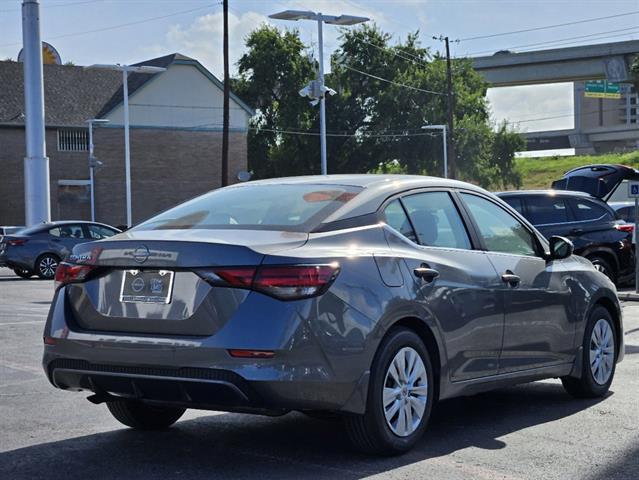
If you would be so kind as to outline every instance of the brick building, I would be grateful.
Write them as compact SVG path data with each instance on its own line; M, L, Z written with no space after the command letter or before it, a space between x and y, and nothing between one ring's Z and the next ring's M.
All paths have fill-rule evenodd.
M129 74L129 84L131 165L133 222L138 222L177 203L220 186L221 182L221 157L223 84L197 61L179 54L172 54L137 64L164 67L166 71L155 74ZM94 129L95 156L103 164L95 171L95 200L96 220L115 225L126 223L122 73L117 71L90 69L76 66L44 65L46 145L50 163L51 219L90 219L90 189L88 161L88 131L85 120L93 118L108 119L109 123ZM23 64L0 61L0 225L25 224L23 162L25 152ZM239 172L247 168L246 138L251 109L231 94L229 168L229 182L235 182Z

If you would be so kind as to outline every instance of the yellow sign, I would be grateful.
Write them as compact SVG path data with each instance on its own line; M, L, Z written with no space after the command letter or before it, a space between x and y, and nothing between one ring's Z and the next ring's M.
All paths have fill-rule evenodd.
M55 48L50 44L46 42L42 42L42 52L43 64L53 64L62 65L61 57ZM19 53L18 58L18 62L23 62L23 57L24 53L23 48Z

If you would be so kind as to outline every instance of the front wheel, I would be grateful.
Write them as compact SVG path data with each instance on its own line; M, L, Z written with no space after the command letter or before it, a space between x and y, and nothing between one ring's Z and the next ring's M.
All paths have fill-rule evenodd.
M427 349L418 335L411 330L404 328L393 328L382 342L376 355L371 372L366 409L364 415L350 415L345 418L348 434L355 447L364 452L373 454L390 455L402 453L411 449L421 437L427 426L434 400L434 385L432 364Z
M123 399L121 400L111 401L107 402L107 406L111 414L120 422L125 425L136 429L147 430L154 430L167 428L176 422L184 413L186 409L173 407L160 407L153 406L134 400Z
M565 377L561 379L564 387L568 393L575 397L582 398L591 398L600 397L606 394L613 380L616 366L617 355L616 346L616 334L611 315L606 308L598 306L591 313L585 330L583 344L581 378Z

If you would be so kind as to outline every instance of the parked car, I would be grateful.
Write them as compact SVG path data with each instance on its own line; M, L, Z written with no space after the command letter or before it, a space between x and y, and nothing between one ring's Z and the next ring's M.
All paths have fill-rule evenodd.
M44 223L20 230L16 233L3 236L0 240L0 266L6 266L14 270L17 275L23 278L31 278L34 274L43 279L53 279L58 265L71 251L74 246L83 243L110 237L120 231L106 224L78 221L57 221L59 222Z
M0 226L0 237L18 232L20 230L26 228L23 226Z
M56 272L56 290L44 332L43 367L56 388L91 391L90 402L105 403L116 419L132 428L155 429L171 426L189 407L277 415L293 410L342 416L353 444L366 451L387 454L408 451L424 433L435 401L545 378L559 377L570 395L596 397L606 394L624 350L622 316L614 285L585 259L572 255L572 243L560 237L544 238L526 220L491 193L462 182L418 176L340 175L278 179L245 183L219 189L175 207L112 238L77 246Z
M578 192L547 190L532 191L520 190L522 191L501 192L497 195L531 222L547 238L556 235L565 237L573 241L575 254L585 257L592 262L596 269L608 276L615 283L622 283L634 278L634 256L632 244L633 225L619 220L612 208L604 202L586 193Z

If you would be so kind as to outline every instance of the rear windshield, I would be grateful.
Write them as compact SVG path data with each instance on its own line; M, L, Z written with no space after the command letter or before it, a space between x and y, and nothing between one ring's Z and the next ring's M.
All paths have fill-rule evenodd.
M186 202L149 219L132 229L133 231L147 230L180 229L252 229L309 232L321 224L324 220L361 191L361 187L337 185L307 184L281 184L279 185L250 185L216 190Z

